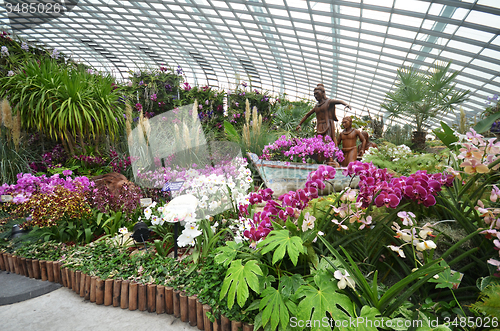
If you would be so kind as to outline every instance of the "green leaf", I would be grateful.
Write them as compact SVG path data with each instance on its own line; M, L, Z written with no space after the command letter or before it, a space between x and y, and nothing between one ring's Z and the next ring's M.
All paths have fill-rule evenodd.
M293 274L292 276L285 276L281 277L280 282L280 287L282 295L286 298L288 298L294 294L298 289L301 286L305 283L301 275L297 274Z
M442 129L442 131L438 128L432 131L448 148L452 149L452 148L451 144L458 141L458 138L454 135L454 131L444 122L440 122Z
M237 243L233 241L228 241L224 247L219 247L217 250L217 254L215 257L215 262L219 264L222 264L227 267L234 259L235 258L239 248L241 247L241 244L237 244Z
M302 239L298 236L294 236L290 237L290 232L287 230L280 230L278 231L271 231L264 241L258 244L258 247L263 247L262 254L265 254L270 251L274 250L273 258L272 263L274 264L283 258L286 251L295 267L297 265L298 259L299 254L305 252Z
M359 330L364 331L376 331L378 330L377 326L384 325L382 317L376 317L380 316L380 312L376 308L368 306L363 306L361 310L360 316L353 315L349 316L346 315L344 318L339 318L336 322L339 326L338 330L350 330L355 331Z
M438 283L435 288L444 288L453 289L456 284L459 284L461 280L461 274L458 272L452 272L451 268L447 265L445 261L443 261L439 264L446 269L437 275L439 276L437 279L433 278L428 281L429 282Z
M258 293L259 291L259 282L258 275L262 276L263 275L262 271L255 260L248 261L244 266L241 264L242 260L240 259L232 262L230 267L223 282L220 294L220 301L227 295L228 307L230 310L234 304L234 300L236 295L238 306L243 307L249 296L249 287L254 291Z
M492 124L497 120L500 119L500 112L499 112L491 115L480 121L475 125L474 130L478 133L482 133L490 129Z
M240 136L236 130L231 123L225 120L224 123L224 129L230 141L240 142Z
M276 289L271 287L264 290L261 295L262 297L259 307L262 311L262 325L265 326L270 322L271 323L271 327L274 331L279 324L280 326L280 330L285 330L289 324L290 316L288 307L285 303L288 299L284 298L284 297L280 291Z
M304 297L299 303L297 309L297 319L304 321L310 320L315 321L321 321L329 313L333 319L348 319L349 317L346 312L354 316L354 306L350 299L346 295L336 292L337 289L336 282L332 281L327 271L320 271L314 278L314 284L317 286L309 285L302 285L297 291L297 297ZM327 326L322 323L317 324L312 326L311 330L332 330ZM342 309L336 306L339 305Z

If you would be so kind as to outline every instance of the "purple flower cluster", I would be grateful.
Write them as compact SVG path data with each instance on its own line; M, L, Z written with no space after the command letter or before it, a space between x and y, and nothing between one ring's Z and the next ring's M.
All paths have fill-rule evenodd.
M310 200L318 197L318 189L325 189L324 181L335 177L336 172L333 167L320 165L317 170L310 173L304 189L300 189L281 195L278 199L281 204L271 199L273 192L270 188L262 189L257 193L251 193L249 197L249 204L252 205L266 201L266 204L261 212L254 213L253 217L249 221L250 228L244 231L243 235L252 241L257 242L266 237L272 229L272 225L271 221L285 221L290 217L296 217L308 204ZM239 204L240 217L245 218L249 215L248 209L249 205L245 205Z
M100 156L80 155L74 155L73 158L87 165L88 166L96 166L98 167L106 165L106 160Z
M358 201L362 201L362 208L367 208L373 202L378 207L385 206L391 208L396 208L403 199L412 200L422 204L427 207L434 205L436 203L435 196L441 190L443 185L451 186L453 181L453 175L441 173L429 174L424 170L420 170L408 177L402 176L398 178L394 178L387 171L387 169L378 169L371 163L365 163L357 161L350 163L343 175L350 176L358 175L360 179Z
M130 156L125 156L125 155L121 157L119 155L115 150L111 149L109 153L109 156L111 160L110 165L113 169L114 172L125 174L127 170L127 169L131 167L131 160Z
M310 138L295 138L289 139L283 135L273 143L264 147L261 159L270 160L285 155L288 159L292 160L296 157L301 158L303 163L306 163L306 158L316 155L320 155L327 159L332 158L342 162L344 158L342 151L338 148L329 136L324 137L320 135Z
M0 187L0 195L8 194L14 197L13 203L22 203L27 201L34 193L53 194L56 187L63 187L72 192L78 192L83 193L89 191L94 184L93 182L90 182L88 178L84 176L76 177L73 179L69 176L73 173L69 170L66 170L63 174L67 177L62 179L58 173L50 177L44 175L37 177L28 173L19 173L17 176L17 183L12 185L4 184Z
M101 186L88 193L87 200L91 206L103 213L107 213L111 211L119 212L120 211L130 216L138 208L142 197L141 190L138 186L123 184L117 196L113 195L106 185Z

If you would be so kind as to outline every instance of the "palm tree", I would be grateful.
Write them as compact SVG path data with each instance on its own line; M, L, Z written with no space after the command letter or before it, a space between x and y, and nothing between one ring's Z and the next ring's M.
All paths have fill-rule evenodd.
M421 149L425 148L425 125L428 120L447 113L453 110L455 106L465 101L470 91L462 91L456 90L456 86L453 82L459 72L449 73L451 62L445 65L437 64L430 70L425 73L414 68L406 68L398 70L398 78L395 91L386 93L385 102L380 105L388 112L390 118L399 118L415 124L416 129L412 139L415 149Z

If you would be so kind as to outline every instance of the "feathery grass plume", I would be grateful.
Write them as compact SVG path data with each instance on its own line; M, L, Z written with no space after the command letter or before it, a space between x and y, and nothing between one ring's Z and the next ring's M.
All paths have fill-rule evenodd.
M4 101L3 99L0 103L0 127L2 126L3 110L3 101Z
M19 113L17 115L13 117L13 123L11 131L12 136L12 140L14 144L17 153L19 150L21 131L21 117Z
M260 133L261 123L261 119L259 124L259 116L257 111L257 107L254 106L253 108L252 119L252 127L253 135L254 137L259 135Z
M196 99L193 105L193 108L192 113L193 125L198 119L198 102Z
M3 98L1 107L2 109L2 119L3 123L6 128L11 129L12 127L12 111L9 102L6 100L8 99L4 99Z
M190 132L186 124L183 121L183 135L184 145L186 149L190 149L191 147L191 139Z
M125 108L126 114L126 131L127 137L129 137L132 131L132 109L131 105L127 103Z
M141 111L139 117L137 129L138 129L139 143L141 145L145 144L145 129L143 121L144 121L144 118L142 110Z
M249 125L251 113L250 112L250 106L249 101L250 100L246 99L245 112L245 120L247 125Z

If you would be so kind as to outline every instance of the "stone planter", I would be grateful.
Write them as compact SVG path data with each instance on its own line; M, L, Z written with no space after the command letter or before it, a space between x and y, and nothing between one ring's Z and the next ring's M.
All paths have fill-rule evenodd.
M289 162L275 161L267 161L259 159L257 155L252 153L248 153L252 163L256 168L267 187L272 189L276 198L283 194L299 189L304 188L308 176L310 172L317 170L320 164L313 164ZM356 177L353 179L342 174L346 167L340 167L336 169L335 178L327 182L325 189L318 192L321 195L327 195L333 193L342 191L345 187L358 188L359 178Z

